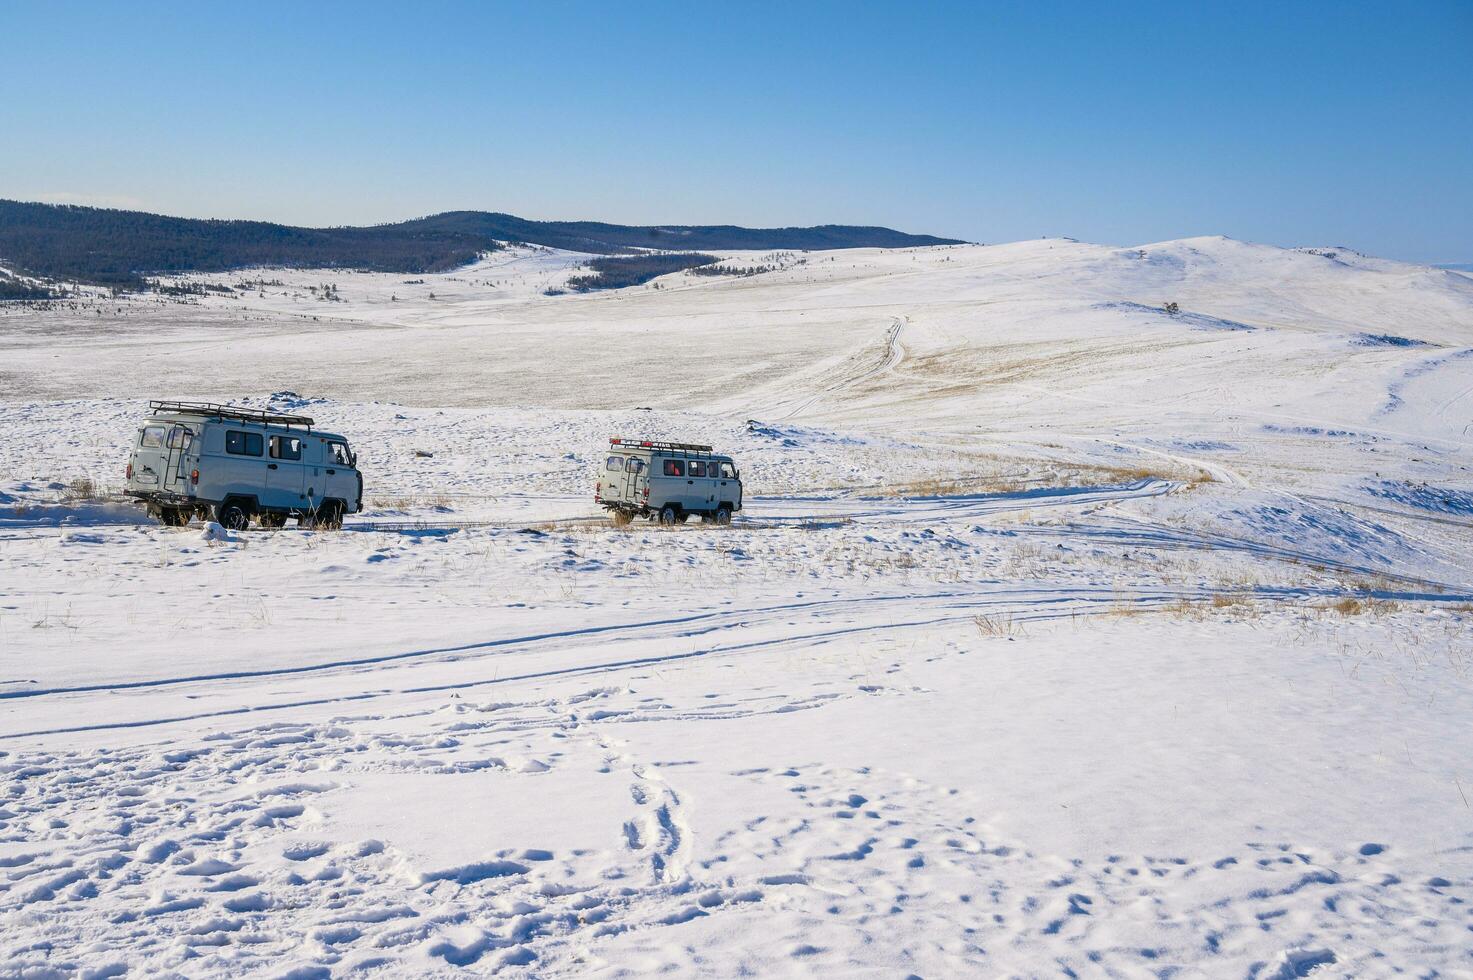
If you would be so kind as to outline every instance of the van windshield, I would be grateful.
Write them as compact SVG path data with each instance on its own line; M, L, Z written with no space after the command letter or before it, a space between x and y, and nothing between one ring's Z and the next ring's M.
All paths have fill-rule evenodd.
M349 467L354 465L353 456L346 443L336 441L328 442L329 458L334 465Z

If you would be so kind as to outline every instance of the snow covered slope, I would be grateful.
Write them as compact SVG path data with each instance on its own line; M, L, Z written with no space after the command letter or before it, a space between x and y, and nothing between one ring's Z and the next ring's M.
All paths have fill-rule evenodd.
M0 974L429 975L1007 975L1456 975L1473 967L1473 278L1332 249L1286 250L1206 237L1123 249L1055 239L1005 245L723 256L750 277L673 275L630 291L561 293L584 255L518 247L440 277L265 269L188 280L251 287L177 302L95 295L56 310L0 309ZM369 509L339 533L161 528L110 495L147 397L235 399L304 411L352 438L365 468ZM711 441L742 465L750 505L731 527L611 528L590 499L607 436Z

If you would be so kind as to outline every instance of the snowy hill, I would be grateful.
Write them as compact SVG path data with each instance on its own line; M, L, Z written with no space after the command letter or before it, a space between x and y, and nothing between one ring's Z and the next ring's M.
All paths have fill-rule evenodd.
M1473 881L1473 565L1473 278L1334 248L1282 249L1212 237L1125 247L1051 239L1001 245L819 251L716 250L724 276L681 272L629 289L582 295L562 291L589 253L514 245L451 272L416 274L270 269L176 277L229 290L0 306L0 766L0 972L354 975L1042 975L1451 975L1468 970ZM147 398L178 395L305 411L352 440L365 470L367 508L340 532L166 529L112 495ZM732 526L612 527L591 501L611 434L710 442L739 461L749 502Z

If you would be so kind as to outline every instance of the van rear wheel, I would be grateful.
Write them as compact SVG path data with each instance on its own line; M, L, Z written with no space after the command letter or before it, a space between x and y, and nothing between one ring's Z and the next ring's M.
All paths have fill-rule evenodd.
M721 506L714 513L712 518L715 524L725 526L731 524L731 511L729 507Z
M190 508L174 507L160 507L157 517L164 526L177 527L187 526L191 515Z
M673 525L678 522L679 516L675 508L670 505L666 505L659 511L659 523L663 525Z
M243 531L249 526L250 516L244 505L237 501L232 500L224 502L215 508L215 520L224 527L230 530Z

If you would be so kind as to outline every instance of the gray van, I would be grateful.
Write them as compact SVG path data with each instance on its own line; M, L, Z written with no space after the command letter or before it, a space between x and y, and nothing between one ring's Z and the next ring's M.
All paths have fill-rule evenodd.
M608 454L601 463L594 501L607 510L616 525L628 525L637 515L666 524L684 523L693 514L710 523L729 524L733 513L742 510L743 490L739 471L730 456L714 454L708 445L610 438Z
M263 527L280 528L292 517L305 526L340 528L344 514L361 511L363 483L354 453L345 437L315 429L313 418L211 403L151 401L152 414L136 432L127 469L126 494L144 502L150 514L169 526L184 526L193 517L212 518L229 529L244 530L253 519Z

